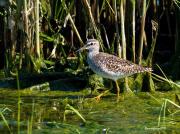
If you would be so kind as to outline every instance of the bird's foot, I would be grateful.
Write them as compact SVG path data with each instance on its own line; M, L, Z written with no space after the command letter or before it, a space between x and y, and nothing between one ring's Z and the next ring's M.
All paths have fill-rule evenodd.
M98 103L100 101L102 96L108 92L110 91L108 90L105 91L97 96L92 99L95 99Z

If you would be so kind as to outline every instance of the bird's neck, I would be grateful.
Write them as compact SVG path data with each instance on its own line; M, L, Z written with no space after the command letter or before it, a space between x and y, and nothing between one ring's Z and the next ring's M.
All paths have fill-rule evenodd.
M95 55L99 54L99 50L97 49L98 50L93 49L95 50L90 50L88 53L88 58L90 58L90 59L94 57Z

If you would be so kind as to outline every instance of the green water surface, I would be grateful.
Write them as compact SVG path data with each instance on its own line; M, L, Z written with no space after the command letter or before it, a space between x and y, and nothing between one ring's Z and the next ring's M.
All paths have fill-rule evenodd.
M110 93L105 96L98 102L84 92L76 92L54 91L47 91L45 92L21 90L20 93L21 97L20 110L18 110L18 91L14 90L0 89L0 108L1 112L0 129L0 133L17 133L17 115L20 111L20 133L47 134L116 134L155 134L160 133L167 134L171 133L176 134L180 133L180 109L172 104L167 102L165 110L165 120L163 115L164 111L161 110L162 106L164 102L164 98L173 101L179 106L177 98L178 93L167 92L145 93L140 93L133 95L135 96L124 95L124 100L117 103L115 94ZM79 112L86 121L85 123L75 112L65 107L69 104L71 106ZM3 115L9 126L10 130L9 130L2 117ZM158 125L158 119L160 120ZM160 115L160 110L162 112Z

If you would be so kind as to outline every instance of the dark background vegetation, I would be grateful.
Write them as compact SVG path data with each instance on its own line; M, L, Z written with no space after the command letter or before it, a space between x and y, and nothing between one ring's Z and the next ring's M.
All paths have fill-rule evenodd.
M174 80L180 80L180 5L179 0L97 0L23 0L25 1L15 0L10 1L6 0L0 0L0 69L4 71L6 77L11 76L13 72L18 69L21 72L25 73L60 72L64 72L70 69L75 71L85 65L82 58L85 59L85 52L80 55L74 52L84 45L82 44L89 38L97 38L101 44L101 50L127 59L138 64L143 64L152 67L155 73L160 74L160 72L156 65L157 63L168 77Z

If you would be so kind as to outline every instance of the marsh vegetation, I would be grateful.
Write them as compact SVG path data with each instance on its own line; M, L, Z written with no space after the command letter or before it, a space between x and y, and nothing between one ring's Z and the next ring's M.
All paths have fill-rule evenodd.
M158 132L167 133L178 133L179 126L180 90L180 4L180 0L101 0L18 0L0 0L0 95L0 114L1 118L0 127L0 132L5 133L69 133L115 133L119 132L124 133L154 133ZM85 41L91 38L99 39L101 51L115 55L133 62L140 65L152 67L154 72L150 73L139 74L117 81L122 89L121 95L125 100L116 104L115 87L110 81L94 74L89 68L86 62L86 52L76 53L76 50L83 46ZM111 90L103 96L101 101L97 102L93 98L105 90Z

